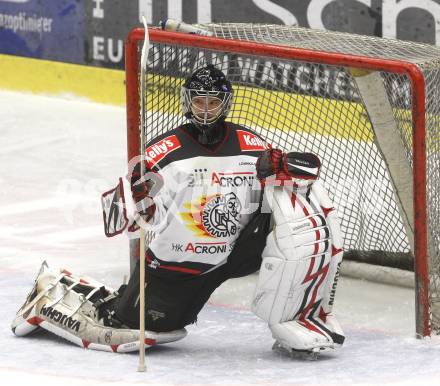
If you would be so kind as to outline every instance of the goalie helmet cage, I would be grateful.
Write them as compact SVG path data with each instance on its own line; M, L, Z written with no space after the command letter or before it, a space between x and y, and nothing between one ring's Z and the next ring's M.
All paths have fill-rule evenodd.
M139 84L140 64L140 50L144 37L144 29L132 29L126 42L127 142L129 159L140 154L140 134L148 141L184 123L180 102L180 90L183 80L197 68L212 63L226 73L234 88L234 102L227 119L255 130L274 146L283 150L310 151L318 155L323 163L321 176L340 214L344 236L344 250L354 255L406 261L414 256L416 311L416 336L421 337L440 332L440 234L440 49L429 45L356 35L283 26L227 23L201 25L214 33L211 37L149 29L150 45L144 86ZM138 243L132 240L130 246L131 260L139 258ZM146 87L145 111L140 111L140 87ZM140 114L144 114L145 127L140 129ZM154 234L147 232L150 241Z

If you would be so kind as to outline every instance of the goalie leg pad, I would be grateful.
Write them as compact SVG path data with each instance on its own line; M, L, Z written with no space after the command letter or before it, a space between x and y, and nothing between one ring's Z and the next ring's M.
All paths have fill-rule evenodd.
M87 294L75 292L75 287L80 282L64 271L60 273L49 269L46 263L43 263L34 285L23 306L19 309L11 327L16 336L25 336L39 327L45 329L82 347L92 349L114 352L124 352L135 351L139 349L139 330L124 328L112 328L104 325L103 321L98 318L98 312L91 300L100 294L102 287L87 288ZM146 347L178 340L186 337L186 329L160 333L146 330L145 339Z
M274 337L284 346L297 350L310 350L337 346L343 343L344 337L341 329L331 312L337 274L342 256L342 237L340 237L339 223L327 195L321 202L315 195L321 191L308 190L304 193L287 189L274 188L272 205L275 223L274 229L268 237L252 307L255 314L267 321Z
M253 312L258 316L267 321L269 325L291 320L297 316L300 312L304 312L307 306L305 297L305 293L310 294L311 298L316 298L328 271L328 257L325 253L318 256L313 255L304 257L301 259L295 259L289 260L285 259L276 242L274 232L268 236L266 247L263 253L263 260L260 270L257 287L252 305Z

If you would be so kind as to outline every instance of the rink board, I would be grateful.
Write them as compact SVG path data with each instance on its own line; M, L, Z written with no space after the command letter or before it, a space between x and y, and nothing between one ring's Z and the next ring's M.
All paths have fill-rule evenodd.
M7 55L0 55L0 68L1 72L0 83L0 88L15 91L22 91L45 95L68 96L83 98L95 102L117 105L125 105L125 73L122 71L58 62Z

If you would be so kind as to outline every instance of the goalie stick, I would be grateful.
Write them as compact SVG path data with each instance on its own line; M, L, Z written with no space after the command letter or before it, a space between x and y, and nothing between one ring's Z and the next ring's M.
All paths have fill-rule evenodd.
M145 264L146 236L145 227L147 226L147 222L140 217L140 236L139 255L140 259L139 288L139 327L140 331L139 358L138 371L142 372L146 371L145 356L145 343L143 338L145 334ZM141 126L140 147L141 151L140 164L140 171L141 179L145 174L145 165L144 161L145 155L145 115L144 117L146 91L144 86L145 82L148 54L150 46L147 22L144 15L142 15L142 19L145 33L141 55L140 68L141 66L140 77L140 82L141 86L140 95L141 101L140 105L141 109L141 115L140 120ZM185 23L180 23L181 28L181 32L190 32L194 33L194 31L188 31L188 27L191 27ZM171 29L176 28L176 23L168 23L168 28ZM210 31L204 31L203 35L210 35ZM165 29L165 24L161 24L161 28Z
M146 372L145 355L145 230L146 222L141 222L140 227L140 252L139 256L140 262L139 299L139 325L140 329L139 356L138 372ZM148 56L148 52L150 47L148 29L147 23L144 14L142 18L144 26L145 34L141 57L141 77L140 81L141 85L141 131L140 146L141 152L140 167L141 177L145 174L144 154L145 150L144 132L145 120L144 114L145 108L145 87L144 87L146 72L146 65Z

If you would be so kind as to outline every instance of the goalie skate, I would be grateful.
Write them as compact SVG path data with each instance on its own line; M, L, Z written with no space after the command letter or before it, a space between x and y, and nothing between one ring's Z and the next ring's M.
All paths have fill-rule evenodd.
M16 336L25 336L41 328L53 333L81 347L112 352L127 352L139 350L139 331L127 328L114 328L104 325L103 320L99 318L97 310L91 301L92 297L98 298L108 295L108 291L103 287L86 284L87 290L84 294L75 292L75 287L84 286L80 279L73 277L68 271L57 272L50 269L45 261L43 262L33 286L23 305L18 311L11 327ZM145 346L149 347L182 339L186 336L186 329L160 333L145 331Z
M329 316L326 324L322 321L318 322L312 319L305 321L293 321L282 323L276 326L271 327L273 335L276 340L272 348L275 351L286 354L293 358L304 360L317 360L321 352L329 351L341 346L345 339L338 322L333 316Z
M318 359L321 351L325 350L325 348L316 348L309 350L298 350L285 346L276 340L272 346L272 350L281 354L286 355L294 359L309 361L314 361Z

